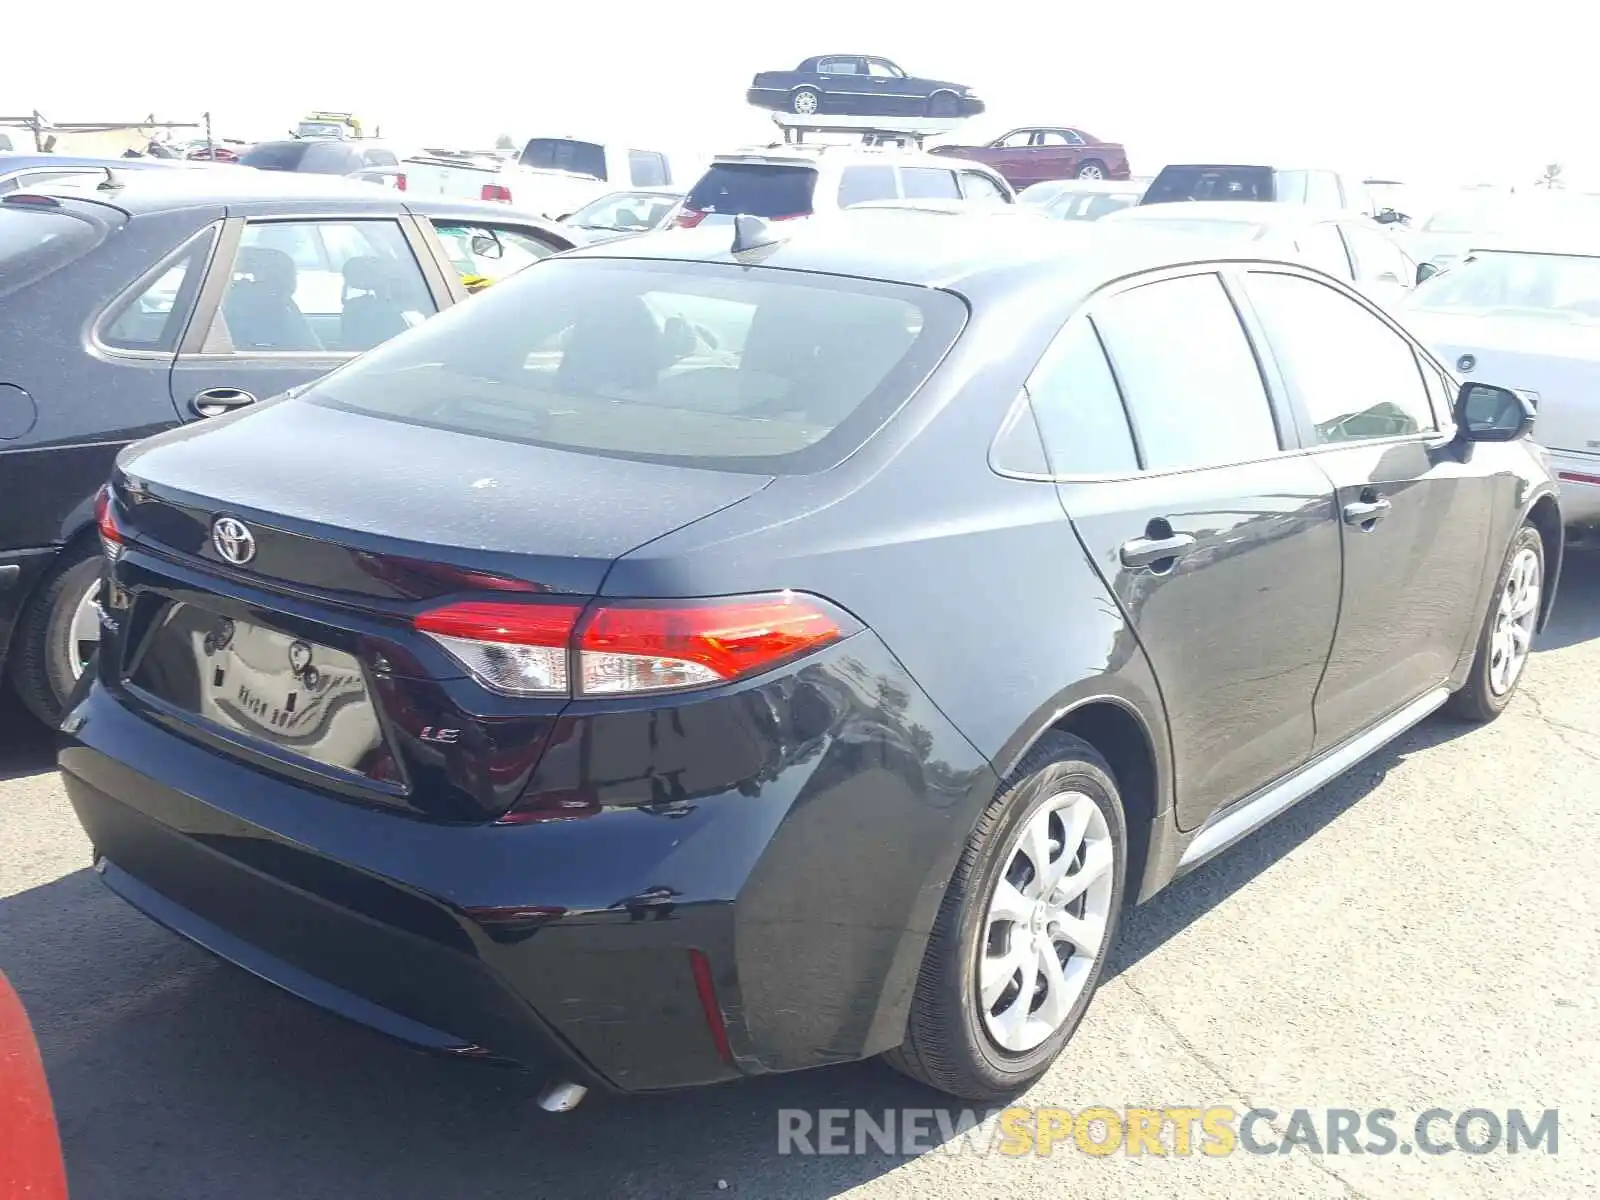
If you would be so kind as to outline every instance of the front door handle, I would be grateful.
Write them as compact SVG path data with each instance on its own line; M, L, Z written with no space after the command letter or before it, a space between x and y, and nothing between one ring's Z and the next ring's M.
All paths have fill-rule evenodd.
M236 388L226 387L216 387L203 390L195 395L191 401L191 409L198 416L204 418L217 416L232 410L248 406L256 402L256 398L253 394Z
M1345 505L1342 510L1342 516L1345 523L1370 531L1390 510L1391 502L1382 496L1371 500L1360 500Z
M1166 560L1168 566L1193 548L1196 542L1195 536L1185 533L1170 533L1160 537L1140 537L1125 542L1120 549L1120 558L1123 566L1134 569L1156 567Z

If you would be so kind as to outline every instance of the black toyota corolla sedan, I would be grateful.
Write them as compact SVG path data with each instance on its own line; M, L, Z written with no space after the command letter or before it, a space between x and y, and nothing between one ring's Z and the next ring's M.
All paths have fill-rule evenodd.
M1563 549L1558 501L1516 393L1452 376L1382 310L1318 272L1152 231L863 212L783 230L746 217L729 229L650 235L547 260L292 394L125 450L97 515L108 564L99 665L71 698L59 762L106 884L161 923L307 999L421 1045L552 1070L554 1107L594 1085L643 1092L876 1056L950 1094L982 1100L1009 1095L1041 1075L1084 1016L1127 904L1147 898L1440 708L1485 721L1509 703L1550 605Z
M339 179L192 165L190 169L75 168L74 179L35 180L0 197L0 549L0 669L32 712L54 724L100 633L95 606L100 556L93 520L94 498L122 445L171 426L212 417L310 380L529 262L570 248L583 234L503 205L421 198Z

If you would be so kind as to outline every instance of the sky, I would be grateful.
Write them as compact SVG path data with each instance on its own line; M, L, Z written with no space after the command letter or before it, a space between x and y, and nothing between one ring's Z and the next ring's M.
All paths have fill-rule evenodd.
M192 119L209 109L217 136L280 137L310 108L352 111L386 137L408 144L489 145L498 134L610 138L694 158L774 135L769 119L743 102L751 75L822 53L867 53L892 58L910 73L968 83L986 100L989 111L960 130L960 140L981 140L1018 125L1062 123L1126 145L1136 174L1152 174L1168 161L1252 161L1281 166L1320 166L1425 185L1485 182L1531 184L1549 162L1560 162L1572 186L1600 189L1600 148L1595 145L1592 51L1580 4L1528 0L1513 4L1400 0L1361 3L1141 0L1073 6L1030 0L922 4L827 0L742 6L614 0L553 6L503 0L411 8L362 0L227 5L168 0L142 5L81 0L68 26L39 4L0 17L0 116L39 111L52 120Z

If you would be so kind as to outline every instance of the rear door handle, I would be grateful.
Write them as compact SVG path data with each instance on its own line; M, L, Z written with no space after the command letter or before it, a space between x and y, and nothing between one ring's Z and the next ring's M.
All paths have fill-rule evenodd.
M217 416L229 411L256 403L256 397L251 393L231 387L217 387L203 390L195 395L191 401L191 409L198 416L203 418Z
M1391 507L1391 503L1388 499L1380 497L1371 501L1356 501L1345 505L1342 510L1342 516L1345 523L1370 530L1387 514Z
M1129 568L1147 568L1166 560L1175 560L1186 554L1196 543L1195 536L1185 533L1173 533L1159 538L1141 537L1127 541L1120 547L1120 558L1123 565Z

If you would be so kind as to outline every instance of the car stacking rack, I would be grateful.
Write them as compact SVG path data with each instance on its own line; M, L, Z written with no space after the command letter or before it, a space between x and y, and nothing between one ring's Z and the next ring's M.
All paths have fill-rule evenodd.
M948 133L965 119L957 117L825 116L772 113L772 121L783 130L785 143L802 144L807 134L858 134L862 141L874 145L913 145L920 148L924 138Z

